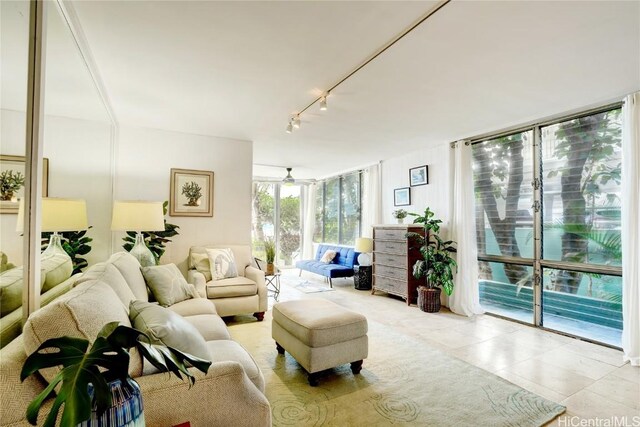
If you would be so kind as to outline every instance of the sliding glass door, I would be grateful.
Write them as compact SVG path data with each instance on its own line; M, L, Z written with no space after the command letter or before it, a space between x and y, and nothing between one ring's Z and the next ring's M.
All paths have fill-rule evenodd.
M531 127L515 133L475 141L473 147L480 294L482 306L489 312L597 341L619 346L621 333L621 230L620 225L621 137L620 108L610 108Z

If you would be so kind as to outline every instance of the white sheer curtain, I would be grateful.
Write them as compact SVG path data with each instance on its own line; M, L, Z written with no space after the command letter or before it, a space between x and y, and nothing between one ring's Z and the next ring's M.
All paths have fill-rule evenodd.
M623 162L622 167L622 267L623 273L622 282L623 290L622 295L623 321L622 344L625 361L630 361L631 365L640 366L640 172L640 91L626 97L623 109L623 122L622 145Z
M306 186L304 213L303 247L302 250L302 259L313 259L315 255L313 248L313 240L315 224L316 199L317 185L316 183L312 183Z
M376 224L380 224L382 216L381 193L381 171L380 164L375 164L365 169L363 175L363 188L361 212L361 237L373 237L372 232L372 226Z
M452 170L453 182L453 190L451 196L451 210L452 214L450 238L457 242L457 254L458 272L455 276L455 283L453 292L449 299L449 307L453 312L461 315L470 316L484 312L479 301L478 272L477 251L475 221L475 201L472 171L472 164L471 147L466 141L459 141L451 145L453 152Z

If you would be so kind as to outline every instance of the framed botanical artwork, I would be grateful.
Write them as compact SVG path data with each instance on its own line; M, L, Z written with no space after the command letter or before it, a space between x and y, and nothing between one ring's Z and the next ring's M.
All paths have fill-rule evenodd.
M180 169L171 168L170 191L170 203L169 216L192 216L213 217L214 174L212 171L207 171Z
M401 188L394 189L394 206L407 206L411 205L410 187L405 187Z
M428 184L428 165L416 167L409 170L410 186L417 186L424 185Z
M19 199L24 197L25 171L25 156L4 155L0 155L0 213L5 214L17 214L19 205ZM42 197L48 197L48 175L49 163L47 158L43 158L43 182Z

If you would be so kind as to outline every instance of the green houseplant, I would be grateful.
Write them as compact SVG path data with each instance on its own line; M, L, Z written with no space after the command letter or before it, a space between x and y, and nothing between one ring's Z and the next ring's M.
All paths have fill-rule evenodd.
M157 264L162 256L165 252L166 243L172 242L170 238L179 234L177 225L168 223L165 218L164 223L165 227L165 231L142 232L146 245L153 254ZM122 239L126 242L122 245L125 250L130 252L135 243L137 233L134 231L126 231L127 236ZM168 201L164 201L163 206L163 212L166 217L168 210Z
M67 337L54 338L46 341L32 354L25 360L21 373L22 381L41 369L62 366L60 371L49 384L28 406L26 416L30 424L36 425L39 411L46 398L55 394L55 401L43 425L47 427L54 427L60 408L64 405L60 425L66 427L74 426L95 416L99 417L110 407L116 394L112 395L112 384L119 381L122 390L126 390L127 394L136 395L141 399L139 387L128 373L130 355L128 350L135 346L144 357L162 372L170 372L182 379L182 375L186 376L192 385L195 381L194 377L186 368L191 365L205 374L212 362L194 357L167 346L152 343L147 335L133 328L113 322L104 325L92 345L87 339ZM144 423L143 415L138 422Z
M275 256L276 250L275 241L272 239L265 239L264 244L266 261L267 263L267 269L266 274L274 274L275 267L274 266Z
M402 209L398 209L392 212L393 217L397 220L398 224L402 224L404 222L404 218L406 218L408 214L408 212L406 210Z
M456 250L454 241L443 241L439 235L441 220L435 218L435 214L427 207L424 214L409 213L416 217L413 224L422 224L424 229L424 237L421 233L409 232L406 236L417 246L423 259L417 260L413 267L413 274L416 279L425 279L425 284L418 287L418 305L421 310L428 312L436 312L440 310L440 294L442 289L448 296L452 293L454 285L454 270L457 270L457 264L452 255Z

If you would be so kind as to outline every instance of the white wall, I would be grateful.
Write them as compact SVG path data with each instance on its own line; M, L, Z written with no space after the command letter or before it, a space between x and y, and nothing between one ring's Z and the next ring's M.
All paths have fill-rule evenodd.
M90 265L106 259L111 251L110 213L111 205L111 130L110 123L53 116L45 116L43 156L49 159L49 197L76 198L86 199L88 222L93 228L86 234L93 239L91 252L85 256ZM2 109L0 114L2 126L0 136L2 143L0 153L24 156L25 134L25 112ZM22 265L22 237L15 231L17 214L0 214L1 248L8 256L9 261L17 265Z
M253 142L132 127L120 127L117 146L115 200L149 200L162 201L169 200L170 168L177 168L214 171L214 217L167 217L167 221L179 226L179 235L173 238L161 260L162 264L175 263L185 272L189 248L195 245L223 243L251 244L251 199ZM114 252L121 250L123 233L114 233Z
M411 206L400 207L410 212L422 213L428 205L438 218L443 221L443 226L447 229L450 218L450 196L452 188L452 183L450 175L450 147L448 142L408 153L386 160L382 162L382 208L383 222L387 224L398 222L392 216L393 211L400 208L394 206L394 188L409 187L409 169L417 166L428 165L429 184L423 186L411 187ZM411 217L405 219L405 223L412 222Z

